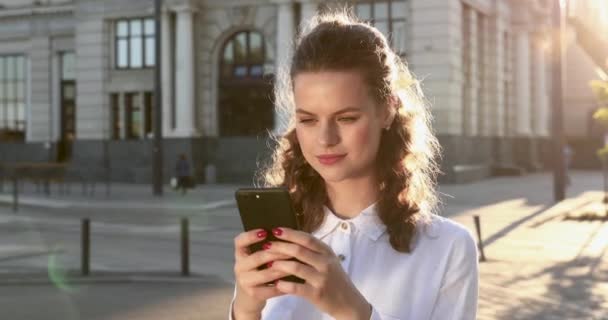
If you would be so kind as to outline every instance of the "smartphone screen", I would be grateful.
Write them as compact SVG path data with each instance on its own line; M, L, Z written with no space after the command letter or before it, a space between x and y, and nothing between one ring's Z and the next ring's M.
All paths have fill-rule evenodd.
M283 241L276 238L272 233L272 229L279 227L285 227L298 230L300 229L290 196L287 190L283 188L242 188L235 191L235 196L244 230L248 231L256 229L263 229L267 231L268 235L265 241L261 241L249 247L251 253L261 250L264 243L270 241ZM294 276L290 276L283 279L284 280L303 283L303 280ZM257 268L260 270L267 267L264 265Z

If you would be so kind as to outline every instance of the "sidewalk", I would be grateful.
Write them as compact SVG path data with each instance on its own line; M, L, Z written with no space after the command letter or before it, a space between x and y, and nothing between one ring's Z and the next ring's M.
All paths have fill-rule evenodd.
M139 209L162 208L180 210L189 210L210 209L230 205L234 202L234 191L240 187L245 187L245 185L231 184L200 185L190 190L184 195L172 189L167 185L163 186L163 194L160 198L153 195L151 185L114 183L107 188L106 183L97 183L94 189L88 188L83 193L83 188L78 184L74 184L69 188L62 189L59 185L52 183L50 195L46 195L41 188L37 188L35 184L27 182L22 182L19 187L18 201L20 206L29 206L47 208L97 208L120 209L130 208ZM0 204L12 206L13 200L12 185L5 183L3 192L0 192Z
M552 177L548 172L520 177L496 178L465 185L443 185L439 188L444 204L441 214L465 225L475 235L473 216L479 215L486 261L480 263L480 292L478 320L501 319L597 319L608 320L608 221L604 214L601 172L572 172L572 185L568 188L566 200L556 204L552 201ZM30 192L23 196L24 202L38 200L38 207L48 201L68 206L93 204L98 206L163 205L178 208L202 206L202 202L230 205L236 185L204 186L183 197L173 194L161 199L152 198L149 186L116 185L109 200L105 198L104 190L98 185L97 195L92 198L80 197L80 190L74 190L71 196L53 196L49 198ZM220 291L197 287L198 297L213 297L215 311L214 316L206 317L197 300L182 292L182 300L177 299L174 319L195 319L197 314L206 319L222 319L222 303L229 301L232 294L229 284L224 284ZM124 285L115 283L93 295L98 299L103 299L105 294L112 295L111 287L122 293ZM137 305L142 310L158 310L160 303ZM171 284L176 292L189 284L180 279ZM148 284L152 291L162 291L166 284ZM95 304L81 299L82 308L93 308ZM146 313L146 319L164 319L152 313ZM131 319L115 313L113 319ZM134 279L134 283L146 283L144 278ZM166 296L164 300L173 300L173 296ZM89 310L81 314L94 314ZM0 298L0 309L4 305ZM225 242L232 241L226 236Z
M552 188L540 188L534 177L495 179L477 184L476 189L480 201L497 188L512 194L503 197L502 202L492 198L492 203L476 206L471 196L468 203L462 203L468 208L457 213L453 219L463 224L475 235L473 216L477 214L480 218L486 261L480 263L480 281L479 320L502 319L608 319L608 217L602 204L601 173L580 172L573 175L573 187L568 191L570 198L556 204L544 201L551 197ZM513 194L528 192L527 197L513 197ZM545 175L547 186L551 183L550 177ZM455 192L465 192L456 187ZM447 211L459 209L453 206Z

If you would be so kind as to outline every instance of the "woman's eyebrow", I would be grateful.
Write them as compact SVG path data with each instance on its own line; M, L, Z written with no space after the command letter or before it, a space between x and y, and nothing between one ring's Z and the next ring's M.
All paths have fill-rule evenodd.
M361 109L356 107L346 107L346 108L339 110L333 113L333 115L349 112L357 111L361 111ZM296 108L296 113L310 115L316 115L313 113L300 108Z

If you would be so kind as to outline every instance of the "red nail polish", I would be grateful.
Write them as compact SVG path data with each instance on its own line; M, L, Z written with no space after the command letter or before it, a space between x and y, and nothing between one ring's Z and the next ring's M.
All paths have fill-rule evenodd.
M281 236L283 234L283 230L280 228L277 228L273 229L273 234L276 236Z
M269 243L265 243L262 248L265 250L267 250L271 247L271 243L267 242Z
M262 230L258 232L257 235L258 238L266 238L267 236L267 232L264 230Z
M273 263L274 262L268 262L267 265L268 268L272 267Z

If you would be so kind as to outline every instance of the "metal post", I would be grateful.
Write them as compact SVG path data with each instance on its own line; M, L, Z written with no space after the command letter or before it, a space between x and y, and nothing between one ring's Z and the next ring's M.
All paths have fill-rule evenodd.
M82 219L81 238L81 245L82 249L81 260L81 267L82 275L85 276L89 275L90 271L90 220L87 218Z
M553 40L552 55L553 59L552 64L552 97L551 97L553 108L552 127L554 142L554 155L553 159L554 183L554 202L562 201L565 197L565 167L563 149L564 138L563 135L563 125L562 86L562 45L561 41L562 33L562 20L560 4L560 0L554 0L552 10Z
M182 218L181 221L181 270L182 276L188 276L190 272L189 271L189 222L187 218Z
M478 241L478 249L480 253L480 261L484 262L486 259L483 247L483 245L481 233L480 220L478 215L474 215L474 219L476 230Z
M155 78L154 109L153 119L154 123L153 163L153 194L156 196L162 196L163 192L163 163L162 158L163 154L162 141L162 109L161 105L162 101L161 76L161 63L162 59L161 46L161 0L155 0L155 67L154 74Z

